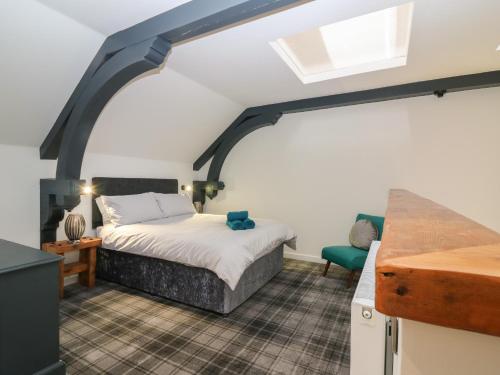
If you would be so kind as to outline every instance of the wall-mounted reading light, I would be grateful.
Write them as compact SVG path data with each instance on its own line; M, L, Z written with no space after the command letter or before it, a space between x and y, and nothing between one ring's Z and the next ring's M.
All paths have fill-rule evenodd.
M182 191L186 193L183 194L193 200L193 204L198 214L203 212L203 205L202 203L198 201L194 201L194 195L198 194L194 191L193 185L182 185L181 188Z
M90 185L84 185L83 187L82 185L81 191L82 195L89 195L93 194L93 187Z

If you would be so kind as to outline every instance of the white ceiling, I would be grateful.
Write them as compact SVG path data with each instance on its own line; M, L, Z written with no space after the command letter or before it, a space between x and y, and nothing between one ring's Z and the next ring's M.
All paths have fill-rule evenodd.
M438 0L416 0L407 63L405 67L356 75L307 85L302 84L271 47L268 42L320 25L327 24L407 2L399 0L316 0L307 4L176 47L168 61L169 66L228 97L245 105L250 106L357 90L449 76L500 69L500 53L495 50L500 41L500 0Z
M129 27L140 22L190 1L191 0L38 0L39 2L84 24L106 36Z
M304 86L273 50L268 42L312 28L404 3L400 0L315 0L300 6L174 47L160 75L152 75L125 87L106 107L95 128L89 147L91 151L179 161L192 162L231 122L244 107L447 76L500 69L500 52L495 51L500 42L500 0L416 0L407 67L357 75ZM22 0L0 1L0 44L4 58L0 62L0 143L39 146L106 36L178 5L186 0ZM138 138L137 123L143 130Z
M271 47L268 42L316 27L408 2L408 0L314 0L306 4L217 33L175 47L167 63L172 68L221 94L246 106L250 106L337 93L441 77L500 69L500 54L495 50L500 42L500 23L497 18L500 13L500 1L496 0L439 0L414 0L415 6L407 66L388 70L368 73L306 85L302 84ZM121 0L38 0L105 34L113 32L184 2L186 0L151 0L147 1Z

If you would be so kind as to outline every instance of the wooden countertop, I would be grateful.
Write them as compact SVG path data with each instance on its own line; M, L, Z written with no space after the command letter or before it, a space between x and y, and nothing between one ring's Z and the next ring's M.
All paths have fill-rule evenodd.
M377 310L389 316L399 317L454 328L500 336L500 234L493 231L443 206L404 190L392 190L390 194L381 247L376 258L376 289L375 302Z

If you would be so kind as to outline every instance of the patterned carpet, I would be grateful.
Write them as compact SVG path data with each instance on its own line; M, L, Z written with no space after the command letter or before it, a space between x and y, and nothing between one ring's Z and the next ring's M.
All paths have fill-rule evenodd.
M61 304L61 358L67 363L67 374L157 374L348 374L349 360L349 343L350 303L355 288L345 289L346 272L336 267L331 268L327 279L321 276L322 265L286 259L284 270L251 298L226 317L193 308L106 282L98 282L97 288L89 289L76 285L66 288L66 297Z

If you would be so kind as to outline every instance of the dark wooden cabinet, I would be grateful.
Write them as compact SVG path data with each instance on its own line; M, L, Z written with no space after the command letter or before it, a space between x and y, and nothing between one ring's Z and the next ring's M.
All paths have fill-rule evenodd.
M58 263L61 257L7 241L0 240L0 374L5 375L65 375L65 364L59 360L59 308L58 285Z

